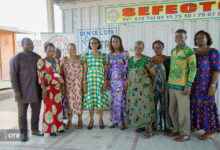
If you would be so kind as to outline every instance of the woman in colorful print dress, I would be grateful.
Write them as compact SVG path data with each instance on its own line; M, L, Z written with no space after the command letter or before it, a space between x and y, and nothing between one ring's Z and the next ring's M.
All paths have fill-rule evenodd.
M103 110L107 108L109 105L107 93L107 90L106 90L108 82L106 73L107 67L106 54L98 51L101 47L100 42L97 38L94 37L89 40L89 49L93 51L84 53L81 58L81 61L84 66L83 79L83 86L84 96L83 105L84 109L88 109L89 111L90 117L90 121L88 127L87 127L89 130L93 128L94 120L94 109L99 111L99 121L100 129L104 129L105 126L103 120Z
M43 117L43 121L42 128L44 133L50 133L51 136L56 136L57 131L58 132L64 132L63 123L63 118L62 101L61 96L62 98L61 88L63 83L63 79L62 74L60 68L60 61L56 59L53 58L53 57L55 53L55 48L53 44L52 43L48 43L46 47L46 51L47 57L39 60L37 66L38 67L39 81L41 85L43 91L42 95L43 95L44 108Z
M134 50L135 56L130 58L128 64L129 68L128 79L127 102L126 107L126 124L128 127L132 127L136 128L135 132L141 132L143 128L147 130L146 131L143 136L143 138L147 138L152 137L154 133L153 134L152 124L155 119L155 103L153 97L153 92L151 80L151 76L154 76L156 73L153 67L152 66L151 59L147 56L143 55L142 53L144 49L144 43L141 41L137 41L139 42L136 42Z
M220 55L219 51L214 48L210 48L211 44L212 44L212 40L208 32L200 31L196 33L194 40L196 46L199 46L195 50L197 62L197 73L192 86L191 99L191 126L192 130L203 130L206 132L200 136L200 140L205 140L209 139L214 138L214 133L220 133L220 125L215 98L215 94L217 87L217 83L219 75L220 67Z
M156 116L155 127L157 131L165 131L169 129L171 125L171 122L169 116L169 105L168 107L169 102L168 95L166 87L166 85L168 77L170 61L170 57L168 57L162 54L162 52L164 48L164 44L162 41L158 40L154 42L152 46L154 50L156 55L152 57L152 62L154 65L154 69L156 70L156 74L152 79L152 85L154 92L154 98L156 109Z
M69 58L65 58L62 63L62 69L64 74L65 88L65 99L67 102L68 122L66 127L64 128L69 129L72 123L72 118L74 114L78 115L78 125L75 127L79 129L83 127L82 116L82 72L83 67L80 62L80 56L76 55L76 48L75 44L71 43L67 46L67 49L69 54Z
M126 89L127 83L126 85L128 66L128 59L129 55L127 51L124 51L121 38L119 36L113 35L110 40L109 48L111 52L109 53L108 58L109 63L108 64L107 75L108 73L108 78L110 81L109 86L110 84L111 98L111 109L110 116L112 123L113 124L109 127L111 128L115 128L117 124L121 126L121 130L125 130L125 121L126 117L125 113L126 109Z

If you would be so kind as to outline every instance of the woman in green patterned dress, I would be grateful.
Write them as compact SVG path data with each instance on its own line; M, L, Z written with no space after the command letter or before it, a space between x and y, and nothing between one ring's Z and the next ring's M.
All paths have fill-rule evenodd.
M135 132L147 131L143 134L143 138L147 138L153 135L153 133L152 124L155 119L155 104L153 98L153 92L151 80L151 76L154 76L156 73L153 67L152 66L151 59L147 56L143 55L142 53L144 49L144 43L141 41L136 41L134 50L135 56L131 57L128 64L129 68L128 79L127 104L126 107L126 123L128 127L132 127L136 128Z
M104 129L103 114L103 109L107 108L109 105L108 98L106 90L107 86L107 76L106 71L107 67L106 54L98 51L101 47L100 42L97 38L93 37L89 40L89 49L93 51L84 53L81 57L81 63L82 63L84 67L83 80L83 86L84 96L83 105L84 109L88 109L89 111L90 117L90 121L88 127L87 127L89 130L93 128L94 120L93 115L94 117L94 109L98 110L99 114L99 121L100 129Z

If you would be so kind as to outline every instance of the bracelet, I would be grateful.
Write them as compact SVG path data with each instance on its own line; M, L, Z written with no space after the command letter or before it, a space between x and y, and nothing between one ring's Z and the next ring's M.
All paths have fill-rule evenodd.
M211 85L209 86L211 87L215 87L215 85L213 84Z

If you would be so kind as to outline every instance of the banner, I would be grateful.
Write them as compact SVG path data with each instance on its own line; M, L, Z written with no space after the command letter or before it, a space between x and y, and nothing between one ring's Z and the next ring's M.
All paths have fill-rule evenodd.
M67 55L67 45L70 43L75 43L75 41L74 34L70 33L41 33L41 45L44 47L44 43L46 42L50 42L54 44L56 48L59 48L61 50L62 56ZM44 48L42 49L44 52Z
M79 48L81 51L82 52L89 51L88 44L89 44L89 40L91 37L95 37L99 39L101 43L101 50L99 50L103 52L107 52L109 51L108 44L109 46L109 41L112 35L116 35L117 33L117 32L116 28L107 28L105 29L96 29L80 30L78 32L78 44Z
M134 5L126 6L106 7L105 10L105 16L106 24L118 24L133 23L150 22L171 21L197 20L198 19L211 19L220 18L220 0L213 1L201 0L200 1L196 1L174 2L168 3L148 4Z

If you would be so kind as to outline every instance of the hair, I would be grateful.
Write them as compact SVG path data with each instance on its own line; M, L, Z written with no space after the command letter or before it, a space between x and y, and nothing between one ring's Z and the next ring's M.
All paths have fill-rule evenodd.
M119 49L121 53L122 51L123 53L124 49L121 38L120 37L116 35L112 35L110 39L109 45L109 49L112 54L114 51L115 51L112 45L112 42L113 38L118 38L120 42L120 46Z
M186 36L187 34L186 30L182 29L178 29L175 33L184 33Z
M69 43L67 46L67 50L69 46L74 46L76 49L76 45L73 43Z
M157 40L153 42L152 47L154 50L154 45L158 43L162 45L164 49L164 43L162 41L158 40Z
M44 44L45 53L48 47L53 47L55 50L55 47L53 43L47 42Z
M28 41L33 41L29 38L26 37L22 39L21 44L23 45Z
M144 42L142 41L136 41L135 44L136 46L137 44L140 45L141 44L144 49Z
M211 46L213 43L213 41L209 33L202 30L201 30L197 32L194 37L194 45L197 46L198 46L196 42L196 38L199 34L203 33L201 34L205 34L208 40L207 43L208 46Z
M89 42L88 47L90 50L92 49L90 45L92 39L93 40L97 40L99 44L98 50L99 49L101 49L101 44L99 39L95 37L91 37L93 38L90 38Z

